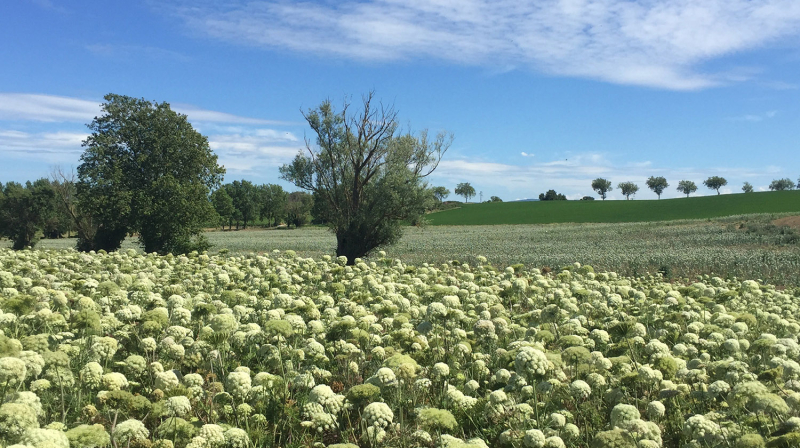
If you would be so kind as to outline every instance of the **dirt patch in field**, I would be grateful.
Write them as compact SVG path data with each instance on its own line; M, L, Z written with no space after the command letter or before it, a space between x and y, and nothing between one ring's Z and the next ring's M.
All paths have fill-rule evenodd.
M800 216L789 216L772 221L773 224L779 226L786 226L791 227L796 229L800 229Z

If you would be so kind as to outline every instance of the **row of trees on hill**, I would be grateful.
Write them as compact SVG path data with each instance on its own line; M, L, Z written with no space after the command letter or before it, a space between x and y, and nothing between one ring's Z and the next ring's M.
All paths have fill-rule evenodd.
M434 171L453 139L444 132L429 140L426 130L418 134L400 133L395 109L376 103L371 91L357 112L347 101L339 112L328 101L302 115L317 137L314 147L307 141L306 150L279 169L281 178L306 191L288 193L276 184L255 185L245 180L222 184L225 171L211 150L206 137L195 131L185 116L172 111L168 104L112 94L105 96L101 114L88 125L92 133L83 143L84 150L76 175L57 173L53 180L42 179L22 185L12 182L0 186L0 235L11 239L16 250L34 245L39 234L55 235L76 231L78 250L117 250L128 235L137 235L145 252L184 253L210 247L201 231L209 222L246 227L258 219L274 225L282 220L298 227L312 215L337 235L337 256L346 256L350 264L378 246L392 244L402 235L402 222L419 222L422 215L450 192L430 188L423 179Z
M646 186L660 197L669 185L666 178L659 176L650 176L645 183ZM592 188L603 200L607 197L607 193L613 190L612 183L608 179L602 178L598 178L593 180L591 184ZM721 188L727 185L727 181L724 177L716 176L712 176L703 181L703 185L719 194ZM795 183L789 178L773 180L769 187L772 191L790 190L795 189ZM617 187L628 200L639 191L639 186L632 181L618 183ZM697 191L697 185L692 180L682 180L678 182L677 190L687 196ZM754 191L753 187L749 182L745 182L742 188L742 192L749 193ZM800 190L800 179L799 177L796 187Z
M484 202L482 199L483 192L477 193L474 187L468 182L458 183L454 191L457 196L464 197L466 203L468 203L470 199L474 197L478 194L481 196L481 201ZM441 203L449 196L450 192L446 187L440 186L432 187L432 193L439 203ZM490 196L489 200L485 202L502 202L501 198L497 196Z

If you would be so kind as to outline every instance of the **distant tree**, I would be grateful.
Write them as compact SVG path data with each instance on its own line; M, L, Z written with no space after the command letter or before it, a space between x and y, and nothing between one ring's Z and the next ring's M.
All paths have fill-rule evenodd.
M79 247L110 250L117 250L129 232L138 232L140 244L146 252L171 253L183 253L208 248L208 241L201 235L207 217L214 212L209 198L211 191L219 185L225 170L217 164L217 157L210 149L207 138L195 130L185 116L172 111L168 103L159 103L118 95L110 94L105 96L101 115L95 118L88 126L92 133L83 143L84 150L78 170L79 181L77 187L80 207L91 216L97 228L92 242L79 242Z
M56 206L61 214L66 216L70 223L67 232L73 229L76 231L79 244L84 244L93 241L97 228L92 219L92 217L81 208L77 196L77 183L76 174L71 169L68 173L59 166L55 166L51 172L50 179L55 196ZM91 248L79 246L77 249L83 251L91 250Z
M677 190L682 193L686 194L687 198L688 198L690 194L696 192L697 188L696 184L692 181L688 180L681 180L678 185Z
M355 113L346 101L341 112L336 112L329 100L324 102L316 109L310 110L303 116L317 137L315 148L308 141L306 145L307 154L299 153L292 162L280 168L281 177L302 189L313 192L316 198L325 202L319 209L326 214L322 218L337 238L336 256L346 256L348 263L353 264L356 258L362 257L377 247L396 242L402 234L404 222L413 221L424 212L429 194L423 180L434 171L452 141L452 137L440 132L434 140L429 140L426 130L416 135L398 133L397 114L392 107L375 104L373 91L362 98L362 106Z
M289 193L287 197L287 201L285 206L286 220L287 225L294 225L296 228L301 227L309 221L311 211L314 205L312 195L307 193L298 191L296 192Z
M288 194L280 185L274 184L267 184L259 186L260 194L260 219L267 219L267 226L277 226L281 217L285 214L285 210Z
M742 187L742 191L745 193L752 193L754 190L753 186L748 182L744 182L743 186Z
M584 196L579 200L584 201L590 201L595 200L594 197L590 196Z
M799 190L800 188L800 178L799 176L798 181L796 186Z
M232 220L233 216L236 211L233 201L226 188L219 188L212 193L211 200L213 206L220 219L220 222L223 228L225 223L229 223L229 228L232 227Z
M443 186L436 186L438 187L433 187L432 190L434 196L439 202L443 202L450 194L450 190Z
M545 193L540 193L539 195L539 199L540 201L563 200L567 200L566 196L562 194L556 192L556 191L552 189L550 190L549 190Z
M630 196L635 195L639 188L635 183L629 181L627 182L622 182L617 185L617 188L619 188L624 196L626 196L626 200L630 200Z
M793 190L795 186L794 182L789 178L785 178L781 179L777 179L772 181L769 187L770 190L776 191Z
M33 184L34 188L41 188L51 190L52 194L48 194L49 198L49 202L43 205L45 208L43 216L42 229L43 237L53 239L60 238L72 228L72 221L69 215L58 199L56 194L54 182L47 178L42 178L37 180Z
M720 194L719 189L727 184L727 180L725 178L717 176L712 176L702 182L707 188L712 189L717 191L718 195Z
M650 176L646 182L647 187L658 195L658 200L663 192L669 185L666 178L660 176L658 177Z
M490 202L503 202L503 201L500 197L496 196L491 196L490 198Z
M225 185L225 189L232 200L235 209L234 216L237 222L237 230L240 220L246 230L248 222L252 223L259 214L260 210L260 194L259 190L252 182L245 180L231 182Z
M27 182L25 186L15 182L6 183L0 196L0 235L9 238L12 242L12 249L17 250L35 246L38 239L38 232L42 231L45 223L45 218L52 210L55 194L47 179L40 179L33 183Z
M469 199L476 195L476 190L472 187L470 183L459 183L454 191L456 195L464 197L466 202L468 203Z
M592 187L603 200L605 200L608 192L612 190L612 184L609 180L602 178L598 178L593 180L591 184Z

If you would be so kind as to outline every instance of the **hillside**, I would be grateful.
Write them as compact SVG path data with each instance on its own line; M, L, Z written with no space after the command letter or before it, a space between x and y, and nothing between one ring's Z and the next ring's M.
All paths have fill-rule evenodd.
M662 221L682 219L702 219L744 214L800 212L800 191L780 191L743 194L733 194L657 200L573 201L544 201L468 204L456 209L448 210L428 215L427 219L431 225L476 225L574 223L600 223Z

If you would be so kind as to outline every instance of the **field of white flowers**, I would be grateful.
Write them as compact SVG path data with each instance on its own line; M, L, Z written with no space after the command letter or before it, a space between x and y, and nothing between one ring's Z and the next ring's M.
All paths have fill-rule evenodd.
M800 286L800 230L771 226L770 222L780 215L761 214L737 216L710 220L601 224L582 224L408 227L399 243L386 249L390 256L411 264L433 263L438 264L453 260L474 264L477 256L486 256L496 266L504 267L521 264L531 267L557 267L576 262L592 265L597 269L613 271L621 275L637 276L662 271L667 279L693 277L701 273L726 278L733 276L756 279L782 286ZM205 234L213 245L211 253L221 250L234 254L262 253L274 250L294 250L300 256L317 258L335 253L336 237L324 228L310 227L288 230L211 231ZM75 246L75 239L41 240L37 248L66 249ZM138 249L135 238L128 238L122 248ZM10 247L9 243L0 240L0 247Z
M666 283L659 277L627 278L576 264L548 273L511 267L498 270L478 255L474 264L411 265L383 256L351 266L336 258L301 258L291 251L241 256L200 255L159 257L130 250L112 254L84 254L71 251L0 251L0 445L20 448L115 447L243 448L248 447L517 447L524 448L800 447L800 289L784 290L756 282L706 277L689 284Z

